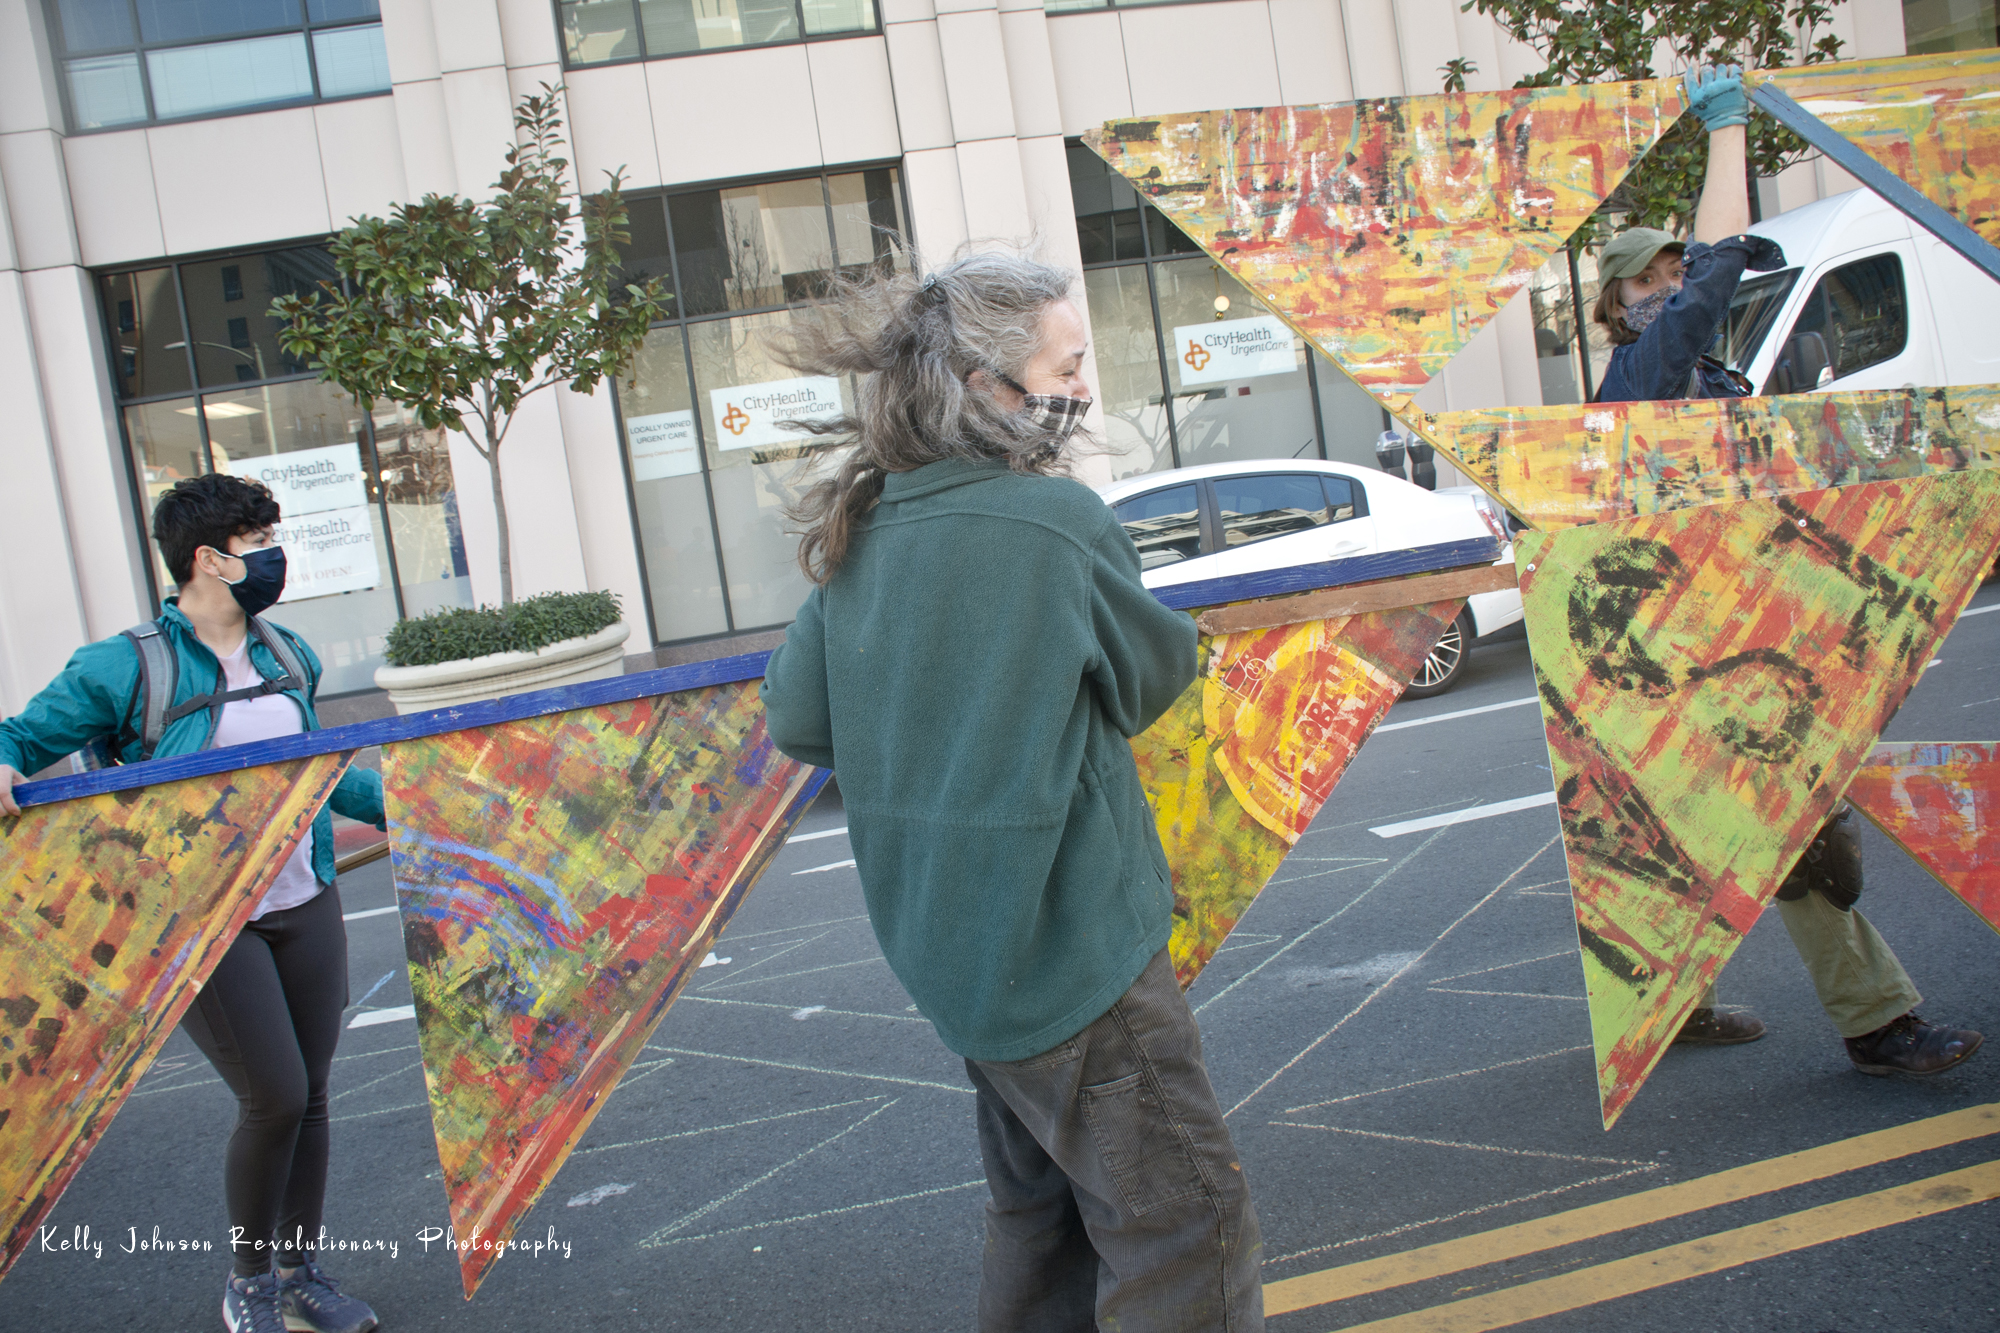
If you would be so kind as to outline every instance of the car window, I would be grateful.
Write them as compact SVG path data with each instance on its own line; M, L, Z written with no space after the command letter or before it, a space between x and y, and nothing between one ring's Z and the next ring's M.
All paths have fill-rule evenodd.
M1201 554L1199 510L1196 485L1189 483L1143 494L1114 505L1114 514L1139 549L1143 569L1148 570L1193 558Z
M1709 352L1739 371L1747 368L1756 355L1800 274L1796 267L1750 278L1739 283L1722 326Z
M1213 481L1225 546L1232 548L1321 526L1355 516L1356 506L1352 486L1343 479L1331 478L1323 488L1321 474L1297 473L1223 478Z
M1828 272L1814 287L1792 328L1790 338L1813 331L1823 336L1836 380L1899 355L1907 344L1908 319L1901 260L1890 253L1871 256Z

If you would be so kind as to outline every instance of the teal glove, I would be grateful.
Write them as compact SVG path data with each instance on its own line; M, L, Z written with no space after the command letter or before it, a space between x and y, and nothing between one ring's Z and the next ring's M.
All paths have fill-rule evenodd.
M1684 74L1684 87L1690 109L1702 119L1708 132L1733 126L1748 126L1748 102L1742 86L1742 68L1737 65L1694 67Z

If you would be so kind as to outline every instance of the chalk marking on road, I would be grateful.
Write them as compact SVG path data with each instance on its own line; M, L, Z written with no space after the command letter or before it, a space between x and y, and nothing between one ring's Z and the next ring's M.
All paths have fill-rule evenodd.
M1491 1212L1645 1174L1648 1168L1634 1168L1590 1178L1417 1221L1401 1224L1383 1231L1323 1244L1265 1261L1266 1265L1287 1263L1314 1255L1391 1238L1425 1228L1461 1220Z
M1379 816L1368 816L1363 818L1336 824L1321 824L1316 822L1300 835L1300 843L1306 838L1360 826ZM1432 811L1455 809L1463 806L1465 797L1457 800L1426 806L1415 807L1405 813L1420 814Z
M349 1113L344 1115L329 1117L329 1123L336 1123L414 1109L430 1110L430 1104L427 1100L402 1105Z
M1374 728L1374 734L1415 727L1535 704L1539 702L1538 696L1528 696L1510 701L1438 714L1422 718L1386 724Z
M1366 888L1330 915L1315 924L1275 951L1217 992L1193 1007L1192 1012L1198 1015L1259 973L1264 968L1319 930L1335 921L1365 899L1390 878L1431 846L1437 835L1426 841L1393 865Z
M571 1198L565 1206L573 1208L595 1205L605 1199L629 1192L634 1186L628 1183L613 1182L581 1193Z
M337 1100L347 1097L414 1070L422 1069L422 1061L414 1061L359 1085L331 1094L329 1100Z
M413 1020L415 1016L414 1004L357 1013L346 1026L349 1030L406 1020Z
M786 845L823 839L838 836L845 836L848 832L848 825L836 828L806 833L795 834L786 839Z
M1275 876L1266 887L1278 887L1301 883L1373 865L1385 864L1389 858L1312 858L1320 860L1350 860L1350 864L1280 878ZM1288 863L1293 858L1287 858Z
M1993 1161L1831 1203L1475 1297L1349 1327L1344 1333L1479 1333L1601 1303L1960 1208L2000 1198L2000 1161Z
M397 975L397 969L392 969L387 972L357 1001L347 1008L356 1008L367 1003L385 985Z
M1568 948L1529 959L1496 965L1459 974L1435 978L1429 985L1435 986L1448 981L1460 980L1558 958L1577 956L1576 948Z
M782 947L762 958L733 973L732 977L739 977L779 957L824 938L833 932L829 930L802 940L797 940ZM703 992L722 988L730 983L712 983L702 988Z
M141 1088L130 1094L128 1099L175 1092L221 1083L221 1078L212 1075L188 1082L158 1087ZM374 1050L358 1052L333 1057L335 1063L378 1057L382 1055L419 1049L416 1042ZM165 1071L171 1073L181 1073L180 1069Z
M670 1056L654 1061L637 1062L630 1066L615 1086L615 1090L620 1090L674 1064L674 1060Z
M839 869L856 867L857 862L854 858L848 859L791 872L793 876L826 872Z
M2000 695L1996 697L1960 705L1962 709L1998 702L2000 702Z
M1420 1137L1331 1125L1323 1125L1286 1121L1270 1121L1269 1125L1338 1133L1414 1145L1485 1152L1516 1157L1545 1159L1594 1165L1624 1166L1645 1170L1659 1169L1665 1164L1599 1155L1581 1155L1468 1142Z
M730 932L727 941L732 946L746 939L761 938L777 934L785 934L868 919L866 913L848 916L788 927L771 929L755 932L740 933Z
M676 1237L657 1243L661 1246L695 1242L796 1223L813 1221L868 1209L927 1198L986 1185L986 1179L982 1177L955 1185L938 1187L877 1200L822 1210L807 1214L769 1220L698 1235Z
M1524 886L1516 890L1515 896L1547 896L1565 898L1572 897L1568 877L1560 878ZM1557 885L1562 886L1554 892L1543 891Z
M1972 608L1961 611L1958 618L1962 619L1995 611L2000 611L2000 602L1980 607Z
M1269 944L1283 937L1278 934L1262 935L1232 930L1229 937L1232 942L1215 950L1216 955L1237 949L1257 947Z
M893 1099L864 1115L855 1122L752 1180L669 1223L639 1242L639 1248L654 1248L678 1231L776 1177L820 1150L838 1141L896 1105L900 1099Z
M1544 1053L1502 1062L1494 1065L1416 1080L1366 1092L1356 1093L1290 1108L1284 1112L1289 1115L1321 1107L1341 1104L1417 1087L1474 1076L1562 1055L1594 1049L1590 1042Z
M704 988L704 993L802 976L811 975L827 971L873 963L887 963L883 957L878 954L866 958L828 965L787 973L722 984L711 985Z
M826 1111L879 1102L885 1100L885 1095L876 1095L752 1118L727 1124L703 1127L653 1136L637 1140L579 1148L572 1153L573 1157L641 1146L648 1146L669 1141L728 1131Z
M2000 1102L1968 1108L1818 1146L1529 1221L1269 1284L1265 1288L1267 1315L1275 1315L1455 1273L1655 1223L2000 1132ZM1276 1263L1378 1237L1363 1237L1285 1256ZM1433 1222L1471 1215L1463 1212ZM1508 1205L1496 1203L1471 1212Z
M647 1050L661 1051L673 1054L708 1058L843 1078L854 1078L908 1086L930 1088L973 1096L973 1089L967 1086L960 1086L919 1079L830 1069L791 1062L768 1060L741 1055L699 1051L680 1048L649 1046Z
M1248 1104L1338 1031L1349 1021L1421 963L1424 957L1451 933L1518 878L1551 847L1561 839L1559 833L1545 843L1513 872L1451 923L1405 966L1373 990L1324 1032L1271 1074L1224 1113L1226 1118ZM1440 835L1435 834L1418 848L1419 853ZM1398 867L1409 862L1408 856Z
M1588 1002L1587 997L1524 992L1516 992L1452 988L1432 985L1426 988L1429 992L1477 996L1516 998L1524 998L1581 1002Z
M1442 814L1371 827L1367 831L1386 839L1438 828L1495 817L1507 814L1557 804L1557 796L1553 790L1535 795L1475 806Z
M776 1010L788 1013L795 1012L798 1006L772 1002L760 1002L710 997L701 995L685 996L683 1002L753 1007ZM928 1026L928 1020L910 1017L906 1014L885 1014L866 1011L854 1011L821 1007L821 1011L831 1016L850 1016L920 1024Z
M348 913L343 915L342 919L344 923L394 913L399 910L397 905L393 904L388 906Z

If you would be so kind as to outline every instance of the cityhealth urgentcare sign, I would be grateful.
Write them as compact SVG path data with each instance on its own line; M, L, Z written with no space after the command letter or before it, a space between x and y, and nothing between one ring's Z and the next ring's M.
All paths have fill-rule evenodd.
M1271 315L1175 327L1174 334L1179 377L1184 386L1219 384L1273 374L1287 373L1299 368L1292 332L1283 321Z
M288 581L281 601L293 602L336 593L371 589L382 583L374 507L369 504L358 444L347 444L225 461L226 471L264 483L280 506L284 518L274 531L274 539L285 548Z
M711 390L711 406L717 433L716 442L722 450L790 446L810 442L814 437L795 430L780 429L779 422L797 420L831 419L843 412L838 378L813 376Z

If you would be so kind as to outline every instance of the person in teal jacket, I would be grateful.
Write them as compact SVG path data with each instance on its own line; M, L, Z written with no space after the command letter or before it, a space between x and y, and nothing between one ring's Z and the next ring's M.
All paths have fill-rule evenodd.
M1166 609L1141 584L1139 554L1102 499L1061 472L1063 446L1089 404L1080 370L1086 339L1065 272L1012 254L976 253L923 280L887 274L841 284L836 299L799 324L783 354L803 372L859 376L854 414L824 427L855 440L842 468L803 500L801 563L816 584L769 664L762 692L772 741L789 756L836 771L870 918L888 964L946 1045L966 1060L990 1194L979 1309L982 1330L1246 1330L1262 1328L1258 1225L1240 1164L1201 1060L1200 1039L1165 947L1172 929L1172 880L1129 744L1196 678L1196 630L1189 616Z
M350 767L311 826L307 841L280 871L253 915L184 1014L182 1025L238 1099L240 1116L227 1148L224 1181L234 1268L224 1292L223 1318L230 1333L283 1333L287 1328L364 1333L377 1323L367 1304L342 1292L315 1260L328 1172L328 1076L348 998L346 940L335 876L332 812L383 828L385 820L380 774ZM178 665L171 705L193 705L164 728L150 757L159 758L319 728L313 705L321 664L303 638L272 624L307 677L275 688L288 672L249 621L276 602L285 584L283 549L271 543L280 508L261 483L212 473L177 483L155 506L154 534L179 590L154 623ZM121 635L85 645L19 715L0 723L0 816L21 813L11 790L22 778L97 740L109 738L113 757L128 763L143 760L141 657L133 639Z

